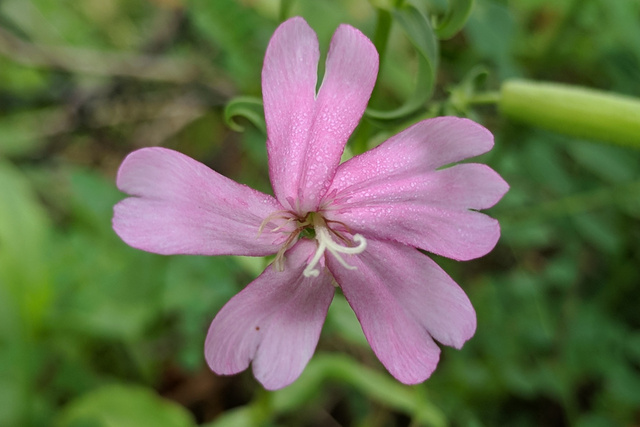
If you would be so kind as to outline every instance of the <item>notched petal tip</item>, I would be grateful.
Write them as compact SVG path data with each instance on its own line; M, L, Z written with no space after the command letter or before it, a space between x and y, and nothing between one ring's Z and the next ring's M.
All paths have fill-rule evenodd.
M341 285L344 294L359 319L366 337L376 355L393 376L403 383L412 384L422 382L432 374L438 363L440 351L433 339L445 345L460 348L476 331L476 315L469 299L461 288L432 260L417 250L400 244L382 241L371 240L368 250L349 259L359 270L355 271L344 269L329 256L326 264Z
M138 196L135 192L136 184L139 180L143 179L148 170L157 168L166 162L168 158L174 156L177 158L184 155L172 150L160 147L147 147L130 152L123 160L118 170L116 177L116 185L119 190L133 196Z
M447 164L457 162L484 154L490 151L494 146L494 136L487 128L480 124L469 119L452 116L443 116L425 120L417 125L424 124L424 131L428 142L434 149L434 153L442 157L436 167L441 167Z
M362 105L357 109L359 113L353 117L343 119L359 121L369 99L377 77L379 62L379 55L371 40L359 30L347 24L341 24L336 30L332 38L327 57L327 71L322 86L326 86L326 90L338 103L342 97ZM335 89L344 93L334 93Z
M324 78L316 94L319 52L317 38L314 32L302 18L297 17L284 22L276 31L267 49L262 74L263 97L268 137L269 170L274 192L278 200L300 214L317 210L320 199L329 186L340 160L345 144L361 118L371 95L378 71L378 55L375 47L367 37L358 30L348 25L340 25L334 34L330 44L326 62Z
M510 189L509 185L497 172L487 165L475 163L466 163L455 166L449 169L460 168L465 168L468 170L475 168L469 179L475 181L469 182L469 187L473 187L474 190L480 193L484 202L477 206L469 206L470 209L489 209L499 202Z
M359 63L361 61L365 64L370 65L369 71L375 76L377 76L379 61L379 55L375 46L367 36L358 29L348 24L340 24L336 30L332 39L333 45L344 45L344 49L349 51L353 56L347 59L353 60L356 59Z
M234 374L244 370L252 363L255 377L268 391L285 387L297 379L314 353L323 323L334 292L330 275L322 274L316 278L303 278L302 271L315 246L309 241L300 241L287 254L284 271L277 272L272 264L259 277L233 298L222 308L210 326L205 345L205 357L211 370L222 375Z

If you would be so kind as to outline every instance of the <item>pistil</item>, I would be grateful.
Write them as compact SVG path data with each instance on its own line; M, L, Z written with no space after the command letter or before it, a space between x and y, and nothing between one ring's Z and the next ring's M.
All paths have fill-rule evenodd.
M362 253L366 248L367 244L366 240L361 234L354 234L351 242L341 231L334 229L341 226L348 232L348 227L340 222L325 220L320 213L314 212L309 213L302 219L296 217L295 213L288 211L277 211L268 216L259 227L259 236L270 222L280 223L268 231L273 232L288 233L288 235L275 257L274 264L277 271L284 271L284 253L300 238L314 238L317 242L317 250L303 272L304 277L318 277L321 270L317 267L326 251L332 254L339 263L345 268L353 271L357 268L346 262L342 255L354 255ZM289 232L288 228L293 225L294 229ZM345 243L340 244L334 238ZM355 242L355 246L349 245Z
M316 213L309 214L311 223L315 231L315 236L318 246L314 255L303 272L304 277L318 277L321 271L316 267L327 249L342 266L350 270L356 270L355 266L350 265L342 258L341 254L353 255L362 253L366 248L367 244L365 238L359 234L353 235L353 240L358 246L344 246L337 243L332 239L332 234L343 240L349 242L344 236L328 227L322 216Z

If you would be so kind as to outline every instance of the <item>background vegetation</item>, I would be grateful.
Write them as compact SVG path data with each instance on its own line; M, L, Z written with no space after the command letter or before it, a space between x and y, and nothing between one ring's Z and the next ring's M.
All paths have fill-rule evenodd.
M514 77L570 83L638 97L640 93L640 1L631 0L415 0L415 9L435 24L435 36L421 37L424 26L407 31L407 6L396 2L356 0L214 0L5 0L0 3L0 426L118 427L259 426L448 426L632 426L640 423L640 152L636 149L569 137L510 122L495 105L502 83ZM478 313L478 334L460 351L444 347L441 366L426 383L408 388L394 381L376 361L344 299L335 299L316 354L298 383L275 393L265 392L248 372L232 377L217 377L205 367L202 348L208 324L222 305L262 270L263 260L227 257L159 256L131 249L116 237L110 226L113 205L123 197L113 185L118 164L128 152L144 146L161 145L184 152L236 180L270 193L259 103L235 96L260 97L260 69L267 42L282 17L301 14L318 33L323 52L338 23L352 23L387 49L371 111L354 137L350 149L356 154L421 118L443 114L468 115L490 128L496 136L496 148L483 158L512 185L509 194L489 213L501 221L504 235L493 253L481 259L464 263L436 259L465 288ZM226 112L244 132L231 130L225 118L225 105L235 99ZM382 114L404 104L405 111Z

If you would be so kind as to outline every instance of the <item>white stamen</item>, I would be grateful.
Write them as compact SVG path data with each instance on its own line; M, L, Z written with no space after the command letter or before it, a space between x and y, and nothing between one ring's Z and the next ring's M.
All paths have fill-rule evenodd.
M288 211L275 211L269 215L264 219L259 227L257 237L260 237L266 226L271 222L275 222L276 219L284 220L284 222L271 229L270 232L276 232L282 230L295 220Z
M366 240L362 235L356 233L353 237L354 242L359 244L354 247L343 246L332 240L329 230L324 226L315 223L316 240L318 241L318 247L313 257L303 272L304 277L319 277L320 271L316 267L326 250L328 250L338 261L342 266L350 270L354 270L357 268L348 264L341 256L341 254L346 254L350 255L359 254L365 250L367 245Z

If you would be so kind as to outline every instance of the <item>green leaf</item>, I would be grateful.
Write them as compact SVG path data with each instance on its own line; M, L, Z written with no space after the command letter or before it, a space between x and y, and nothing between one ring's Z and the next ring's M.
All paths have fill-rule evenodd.
M449 0L449 7L446 15L435 25L435 31L439 39L448 39L452 37L462 29L470 16L474 4L474 0Z
M616 184L624 183L630 181L639 175L638 166L640 157L637 152L630 152L627 148L601 144L583 140L571 140L566 144L567 151L576 162L606 182Z
M51 295L51 288L48 276L47 250L49 222L29 183L21 173L9 164L0 161L0 182L2 186L0 193L0 285L4 282L17 299L26 317L35 327L48 307Z
M113 245L94 233L84 233L75 231L70 233L69 240L59 247L60 255L56 254L56 260L62 265L58 274L66 279L57 286L64 287L67 297L60 301L55 314L57 328L101 339L135 342L140 339L162 310L162 284L166 259L129 248L122 242ZM67 265L75 265L72 269L65 269Z
M2 3L2 11L12 21L20 27L34 42L44 42L48 44L82 44L87 45L100 43L98 34L95 30L95 23L87 19L76 5L69 4L62 8L58 3L45 0L32 0L26 8L25 3L19 0L9 0Z
M64 409L55 426L60 427L192 427L196 425L189 412L182 407L159 396L151 390L143 387L128 385L111 385L100 388L73 401Z
M503 78L521 74L512 56L512 46L517 36L517 27L514 17L506 6L500 3L492 1L478 1L475 6L464 28L466 37L475 54L480 56L486 63L487 59L497 65L499 75Z
M31 348L26 341L27 334L24 328L24 323L18 305L0 278L0 399L3 403L0 407L0 425L4 426L25 425L29 412L29 402L32 397L29 370L29 358L32 354Z
M253 10L234 0L191 0L186 10L198 33L222 52L217 63L221 63L229 75L243 92L257 91L260 86L260 72L264 49L260 43L264 41L265 46L271 32L265 24L264 19Z
M60 108L48 108L50 109L32 110L20 113L8 115L0 118L0 135L2 135L2 143L0 146L0 155L9 157L26 155L41 148L46 137L54 135L66 127L67 113Z
M194 256L176 256L170 258L168 267L165 275L166 281L162 295L162 306L168 316L175 317L183 343L178 349L179 357L181 364L188 369L195 370L201 366L203 361L202 349L204 342L203 326L208 324L213 318L217 312L238 290L235 279L237 267L233 260L226 257Z
M394 19L402 28L418 53L418 72L416 86L412 96L400 107L394 110L388 111L375 110L370 108L366 110L366 115L370 118L387 121L400 119L410 116L423 106L432 94L434 85L439 56L439 48L437 39L429 20L419 10L412 6L405 6L392 12Z
M57 295L60 296L55 307L56 328L104 339L138 340L161 310L164 274L164 267L168 259L130 248L117 237L111 226L113 205L123 197L110 179L90 170L73 169L68 172L69 194L60 193L66 198L65 208L72 220L63 233L57 235L56 250L49 255Z
M345 340L351 343L367 347L369 345L362 331L362 329L353 311L346 300L342 295L336 295L331 304L327 316L326 322L327 330L333 331Z
M112 229L109 225L113 214L113 206L123 198L123 194L117 189L112 179L108 179L104 176L89 169L76 168L69 171L69 180L71 193L71 200L67 202L74 216L75 224L89 227L95 232L106 239L110 239L119 242Z
M248 120L266 136L266 125L264 115L263 103L259 98L247 96L242 96L232 99L226 106L224 112L225 121L231 129L242 133L246 128L237 123L236 118L239 117L243 117Z
M255 421L256 417L256 407L252 405L250 406L245 406L228 410L215 419L215 421L206 424L200 427L237 427L241 426L243 427L256 425Z
M586 241L589 242L604 252L614 255L620 251L625 250L622 244L622 240L624 236L616 232L614 225L615 223L610 216L605 215L605 212L586 212L571 216L571 221Z
M47 70L35 69L18 63L5 60L0 68L0 90L13 93L17 96L25 96L17 94L30 93L34 93L40 91L47 90L48 85ZM2 143L3 147L2 150L5 152L4 145L12 143L3 137ZM11 110L7 110L8 114Z

